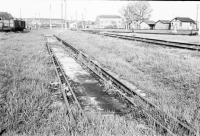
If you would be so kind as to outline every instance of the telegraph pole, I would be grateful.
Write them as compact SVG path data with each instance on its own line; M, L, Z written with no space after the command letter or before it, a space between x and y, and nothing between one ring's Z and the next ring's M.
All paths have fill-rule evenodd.
M41 24L40 21L40 9L39 11L39 29Z
M20 9L20 19L21 17L21 7Z
M200 30L197 29L199 29L199 26L197 25L200 25L199 23L200 23L200 21L198 24L198 11L199 5L198 3L197 6L197 10L196 23L196 29L198 30L198 34L199 36L200 34Z
M82 30L84 27L84 18L82 13Z
M76 24L77 22L77 10L76 12Z
M198 21L198 9L199 5L197 3L197 9L196 22L196 28L198 29L197 23Z
M87 9L83 9L85 10L85 21L87 21Z
M61 20L62 30L63 28L63 4L62 0L61 1Z
M51 20L51 3L50 6L50 29L52 29Z
M65 0L65 29L67 29L67 0Z

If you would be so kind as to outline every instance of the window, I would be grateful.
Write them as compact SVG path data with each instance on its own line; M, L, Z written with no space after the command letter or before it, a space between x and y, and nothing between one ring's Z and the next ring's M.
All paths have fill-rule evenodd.
M192 23L190 21L190 26L192 26Z
M182 22L180 22L180 26L182 26Z

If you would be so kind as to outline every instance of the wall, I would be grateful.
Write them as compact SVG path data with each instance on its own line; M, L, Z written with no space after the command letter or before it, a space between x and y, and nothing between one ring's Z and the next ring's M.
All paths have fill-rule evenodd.
M154 29L162 29L166 30L170 29L169 26L169 24L164 24L160 22L157 22L155 25Z
M122 18L100 18L98 19L97 20L97 24L99 28L104 28L111 25L112 26L116 25L116 28L122 28Z
M144 22L143 21L140 25L140 29L150 29L150 26Z
M171 30L173 30L176 25L177 30L178 29L183 30L196 30L196 24L189 22L182 22L178 20L172 20L171 23Z

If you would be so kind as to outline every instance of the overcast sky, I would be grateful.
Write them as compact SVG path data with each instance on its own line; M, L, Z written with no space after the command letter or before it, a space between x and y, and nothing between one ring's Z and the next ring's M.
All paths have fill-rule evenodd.
M10 13L15 17L19 18L20 16L20 7L21 9L21 17L24 18L30 18L34 17L38 18L40 14L41 19L42 18L49 18L50 16L50 3L51 5L51 17L54 18L61 18L61 1L64 1L62 0L0 0L0 11L8 12ZM96 16L99 15L120 15L119 13L119 9L124 5L125 5L131 1L114 1L82 0L67 0L67 19L75 19L76 17L76 10L77 12L77 16L78 20L82 20L82 13L85 21L86 18L88 20L95 21ZM149 1L150 4L153 10L151 20L155 21L160 20L170 20L177 16L182 17L189 17L195 20L196 20L197 10L197 4L199 4L200 6L200 2L196 1ZM198 17L200 20L200 16ZM64 8L64 3L63 6ZM200 14L200 10L199 13Z

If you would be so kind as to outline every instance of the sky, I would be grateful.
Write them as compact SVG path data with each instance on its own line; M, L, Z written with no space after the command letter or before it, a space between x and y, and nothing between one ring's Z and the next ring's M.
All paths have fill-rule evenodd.
M61 18L61 1L63 2L63 0L4 0L0 0L0 11L7 12L11 13L14 17L19 18L20 16L20 8L21 10L21 17L24 18L49 18L50 16L50 4L51 6L51 17L54 18ZM84 20L88 20L95 21L97 15L120 15L119 10L123 5L127 5L130 1L123 1L89 0L66 0L67 2L67 19L69 20L73 19L72 20L76 19L76 12L77 14L77 18L78 20L82 20L82 15L84 19ZM189 17L194 20L196 21L197 11L197 4L199 4L199 14L197 15L200 15L200 2L196 1L149 1L150 4L153 10L150 20L156 21L161 20L171 20L175 17ZM63 18L65 14L63 9ZM198 16L198 19L200 19L200 16ZM63 7L65 6L64 3L63 3Z

